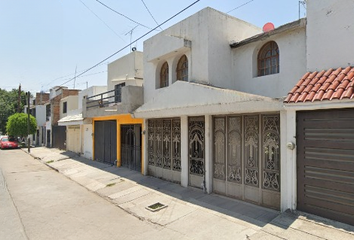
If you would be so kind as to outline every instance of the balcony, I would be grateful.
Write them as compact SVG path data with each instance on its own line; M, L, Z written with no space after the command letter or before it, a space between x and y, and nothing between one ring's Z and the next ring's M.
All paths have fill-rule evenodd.
M83 99L83 118L90 118L102 116L107 116L121 114L126 114L130 113L143 104L143 88L139 86L123 86L123 87L105 92L96 95L90 96L85 96Z

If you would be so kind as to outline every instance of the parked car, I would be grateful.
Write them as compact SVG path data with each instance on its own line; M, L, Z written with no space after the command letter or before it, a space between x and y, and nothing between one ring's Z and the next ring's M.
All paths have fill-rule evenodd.
M9 137L5 136L0 139L0 148L3 149L7 149L12 148L14 149L19 147L18 141L13 137Z

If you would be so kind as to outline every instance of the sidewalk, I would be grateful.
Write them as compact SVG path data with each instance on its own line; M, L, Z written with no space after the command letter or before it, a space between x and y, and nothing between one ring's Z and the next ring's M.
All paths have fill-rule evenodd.
M148 176L144 176L137 172L124 168L120 168L83 158L73 153L42 147L30 149L32 156L62 174L109 201L133 216L161 227L171 229L183 234L188 239L307 239L354 239L354 226L344 224L304 213L279 212L237 200L213 194L205 194L201 190L190 188L184 188L179 185ZM146 208L156 203L159 203L167 207L154 212ZM26 153L28 149L23 149Z

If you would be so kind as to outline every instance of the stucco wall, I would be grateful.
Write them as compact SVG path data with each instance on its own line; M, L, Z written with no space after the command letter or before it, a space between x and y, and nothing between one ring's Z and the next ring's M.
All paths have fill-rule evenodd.
M307 67L308 71L322 70L332 68L345 67L349 65L354 66L354 60L354 1L352 0L307 0L307 17L308 21L307 28Z
M83 103L82 104L83 98L84 96L88 96L88 97L96 95L107 91L107 86L90 86L92 87L83 90L79 92L78 101L78 109L82 109Z
M82 134L83 152L83 156L88 159L93 159L93 141L92 132L93 134L92 128L92 124L86 124L82 125Z
M128 54L116 60L108 65L107 91L113 90L115 85L125 81L127 85L140 86L142 85L143 71L143 53L139 51L135 51Z
M74 110L78 109L78 95L71 95L73 96L68 96L60 100L60 119L68 115L68 113ZM63 113L63 105L66 101L67 103L67 108L66 113Z
M210 8L206 8L156 35L152 37L144 42L144 102L148 101L159 91L157 81L158 83L161 65L166 61L169 63L169 76L170 84L176 80L175 73L176 66L179 59L184 53L187 56L189 65L189 81L211 84L217 83L221 78L224 81L230 81L231 77L231 50L229 44L231 40L239 41L261 32L259 28L243 21ZM183 42L177 39L182 39L190 41L190 46L181 45ZM155 53L160 52L161 56ZM170 42L174 43L171 46Z
M36 116L37 126L44 126L46 122L46 106L44 105L36 105Z
M306 43L305 28L303 27L292 31L274 35L266 39L255 42L233 49L233 59L232 63L233 79L231 82L224 82L220 81L217 86L219 86L245 92L270 97L283 97L288 93L303 75L306 71ZM279 55L280 68L279 73L258 77L257 74L257 56L260 48L269 41L274 41L278 44L279 50Z

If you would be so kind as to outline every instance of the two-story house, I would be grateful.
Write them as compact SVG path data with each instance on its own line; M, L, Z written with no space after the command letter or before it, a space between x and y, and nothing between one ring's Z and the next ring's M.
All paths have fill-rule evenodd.
M83 100L83 110L82 115L84 119L91 119L92 123L93 149L93 159L99 161L119 166L123 166L141 172L142 168L143 153L142 149L144 137L142 133L143 123L143 119L131 118L131 113L143 103L143 53L138 51L134 51L108 64L107 91L99 94L85 96Z
M354 193L352 184L354 168L353 143L354 72L350 66L354 63L353 52L353 1L308 0L307 17L264 32L260 28L213 9L207 8L168 28L144 42L144 104L133 113L136 118L145 118L145 156L144 173L171 181L178 182L183 186L198 187L209 193L217 193L283 211L287 209L299 209L352 224L354 215L352 205Z
M60 118L60 109L61 99L69 96L73 96L78 95L80 90L74 89L69 89L63 86L57 86L50 89L49 97L49 101L45 104L46 112L46 147L52 147L62 149L66 149L66 126L58 126L58 122Z
M60 119L57 125L66 127L66 150L74 152L83 156L88 159L93 159L93 143L92 124L92 120L87 118L85 119L83 118L82 113L83 100L85 96L90 97L107 91L107 86L93 86L79 92L78 96L69 96L61 99L60 108Z

